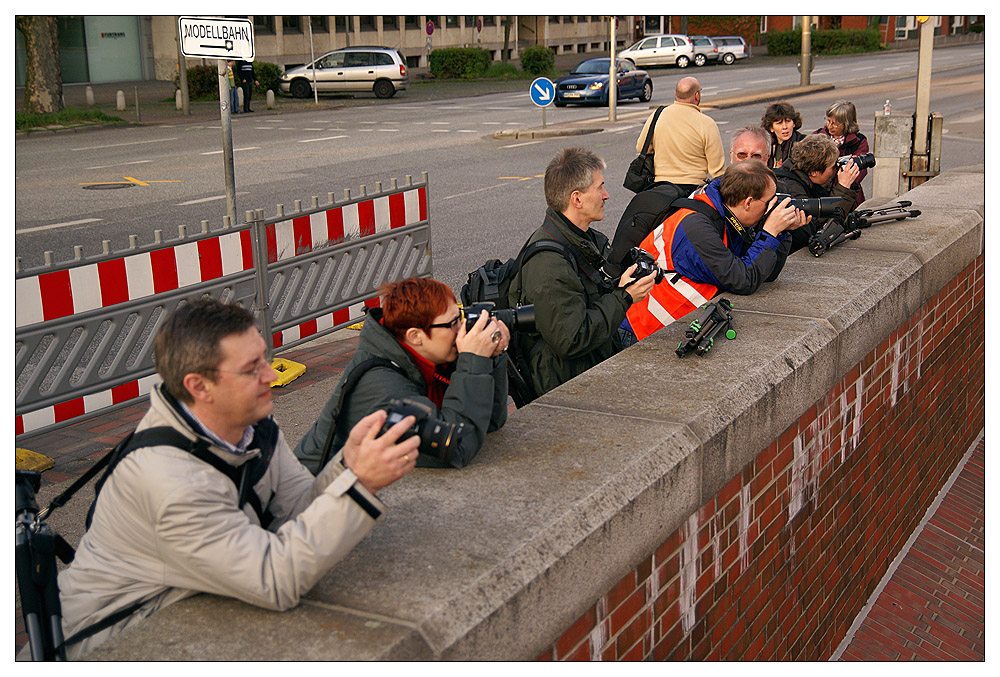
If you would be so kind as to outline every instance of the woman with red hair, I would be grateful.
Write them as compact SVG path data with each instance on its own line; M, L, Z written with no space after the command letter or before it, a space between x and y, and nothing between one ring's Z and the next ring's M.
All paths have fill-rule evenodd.
M332 433L332 448L337 449L356 422L374 411L388 407L390 400L407 398L431 409L430 417L465 426L443 458L420 454L417 467L462 467L470 462L482 445L487 433L498 429L506 422L507 402L506 348L510 339L508 327L483 313L468 331L451 288L439 281L427 278L412 278L381 287L381 308L370 309L360 334L358 348L316 422L295 448L295 454L314 474ZM341 392L356 370L361 375L341 402Z

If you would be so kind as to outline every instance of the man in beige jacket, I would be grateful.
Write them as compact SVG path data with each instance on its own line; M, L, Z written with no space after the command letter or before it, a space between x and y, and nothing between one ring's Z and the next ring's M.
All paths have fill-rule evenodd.
M178 432L192 444L188 449L164 444L135 448L115 466L100 491L90 527L82 539L71 566L58 576L68 658L78 658L120 631L170 604L200 592L228 596L271 610L288 610L369 532L385 508L373 494L414 468L419 437L396 441L415 420L409 416L377 438L386 417L384 410L371 414L354 427L347 442L316 478L297 461L272 417L270 383L277 378L252 315L243 308L204 298L183 304L163 323L155 342L155 366L163 381L150 395L150 408L136 432L160 426Z
M721 176L725 170L725 154L719 129L713 119L701 112L701 87L695 77L685 77L680 80L675 89L675 101L661 112L655 127L649 152L654 154L655 182L669 182L678 186L686 196L708 181ZM639 137L636 147L637 152L641 152L654 111L647 120Z

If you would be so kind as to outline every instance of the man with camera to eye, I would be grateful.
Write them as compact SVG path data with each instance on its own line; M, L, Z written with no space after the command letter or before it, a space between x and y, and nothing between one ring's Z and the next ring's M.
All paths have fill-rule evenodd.
M387 415L379 410L358 422L339 451L316 478L297 461L272 417L271 382L278 378L250 311L203 297L183 304L165 320L155 339L155 367L164 381L150 392L150 409L137 428L134 449L111 460L92 510L92 520L69 567L58 578L68 658L78 658L121 631L169 604L202 592L232 597L271 610L289 610L373 528L386 508L373 494L414 468L418 439L398 440L414 421L410 416L379 436Z
M629 307L646 296L655 281L655 272L637 280L632 277L636 267L632 264L616 281L603 272L610 249L609 239L590 225L604 218L604 203L609 197L604 187L605 162L587 149L567 148L560 151L546 168L544 183L545 200L548 206L543 223L528 239L528 244L542 240L555 240L568 249L575 264L556 251L542 251L525 262L510 284L509 307L534 304L536 331L523 335L523 346L529 358L529 371L533 387L538 395L546 393L623 349L618 329Z
M648 299L632 306L627 313L629 328L639 340L685 315L723 291L746 295L754 293L762 284L776 279L789 252L791 233L809 223L812 218L793 205L790 198L778 199L774 173L758 160L745 160L731 165L721 177L710 182L703 193L695 196L667 218L644 239L640 247L651 254L660 266L668 270L664 280L653 287Z
M806 137L792 147L789 159L780 168L775 170L779 191L790 195L796 199L826 198L835 197L840 199L833 206L841 211L844 217L855 208L859 187L857 181L861 171L857 161L863 158L845 158L843 162L839 161L837 146L830 137L814 134ZM790 253L806 247L811 237L823 227L828 218L815 218L809 226L793 232Z
M467 326L450 286L430 278L412 278L381 287L381 307L370 309L361 331L357 350L316 421L297 446L294 453L308 469L315 471L330 442L337 449L357 422L375 410L398 407L396 400L426 412L417 423L422 439L417 467L462 467L471 462L483 444L486 434L503 427L507 416L507 347L510 341L510 329L488 313L481 313L471 326Z

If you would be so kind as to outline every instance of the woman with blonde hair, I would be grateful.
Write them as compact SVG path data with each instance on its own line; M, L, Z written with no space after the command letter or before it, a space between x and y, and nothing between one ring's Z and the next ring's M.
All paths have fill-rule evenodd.
M852 101L840 100L831 105L826 112L826 125L812 133L821 134L831 138L837 144L839 156L860 156L869 153L869 145L865 136L859 130L856 109ZM867 173L867 169L861 169L858 179L858 193L856 207L866 200L860 185Z

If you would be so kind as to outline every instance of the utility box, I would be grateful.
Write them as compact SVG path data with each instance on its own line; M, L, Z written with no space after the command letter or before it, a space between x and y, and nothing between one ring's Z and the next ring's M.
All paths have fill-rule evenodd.
M912 147L913 119L912 115L876 115L873 151L877 163L873 170L872 196L884 197L897 196L909 190L908 182L905 174L910 171Z

